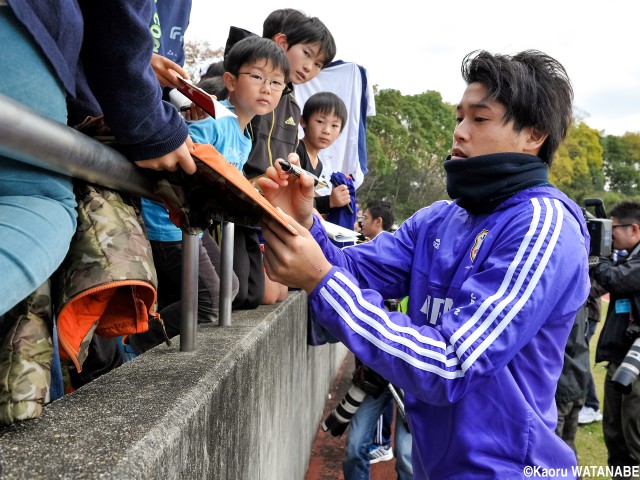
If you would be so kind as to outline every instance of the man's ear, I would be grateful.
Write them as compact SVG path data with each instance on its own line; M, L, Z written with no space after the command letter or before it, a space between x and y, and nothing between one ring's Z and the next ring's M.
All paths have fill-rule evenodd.
M527 151L532 152L537 155L548 136L548 134L544 133L539 130L535 128L530 128L526 149Z
M306 121L305 121L303 116L301 116L300 119L299 123L302 128L305 129L307 125Z
M288 46L286 34L282 33L278 33L273 37L273 41L284 49L287 50Z
M227 71L226 70L223 74L223 80L224 84L228 91L229 92L233 92L235 89L237 78L236 76Z

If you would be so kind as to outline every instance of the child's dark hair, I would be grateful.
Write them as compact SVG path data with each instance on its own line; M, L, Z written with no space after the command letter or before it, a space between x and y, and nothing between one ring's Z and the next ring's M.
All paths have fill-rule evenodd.
M274 69L282 70L285 79L288 79L289 73L289 63L285 53L281 47L271 40L256 36L250 36L239 41L230 49L224 60L224 65L225 71L237 76L241 68L245 65L249 64L253 65L261 60L266 60L271 62Z
M319 92L308 98L304 105L302 113L302 118L308 123L310 118L313 114L318 112L322 114L335 114L341 121L341 127L340 131L342 131L347 121L348 115L346 107L344 103L336 94L329 92Z
M377 218L382 218L382 225L384 230L387 231L391 230L392 227L395 220L394 211L392 206L390 202L378 200L368 202L366 209L368 209L371 215L373 220Z
M284 8L273 11L271 14L270 13L263 23L263 31L262 36L265 38L273 39L273 37L282 31L284 20L291 15L297 15L303 19L307 16L302 12L296 9L290 8Z
M206 71L204 75L201 76L201 80L206 78L210 78L220 76L222 76L224 72L224 68L223 61L218 61L210 64Z
M217 100L225 100L228 96L228 91L224 83L222 76L216 76L210 77L202 78L197 85L200 88L210 95L216 96Z
M487 99L499 102L507 108L504 118L505 123L512 121L516 133L527 127L532 127L539 132L548 135L537 155L550 166L555 152L566 135L572 121L573 90L566 71L557 60L539 51L529 50L513 55L494 55L486 51L478 50L467 55L462 63L462 77L468 85L475 82L483 83L488 90Z
M316 17L309 17L299 12L295 13L291 13L283 19L280 31L276 33L282 33L286 35L286 40L289 48L297 44L319 44L319 52L324 55L324 62L323 67L329 64L334 58L336 54L336 47L334 39L328 28Z

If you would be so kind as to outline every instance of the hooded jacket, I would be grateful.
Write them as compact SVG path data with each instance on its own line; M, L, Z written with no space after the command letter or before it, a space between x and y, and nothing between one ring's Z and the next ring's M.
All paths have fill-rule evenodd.
M169 103L161 101L162 93L150 64L153 46L148 26L152 11L152 3L147 0L116 0L109 2L58 0L47 1L31 0L17 1L9 0L9 7L38 43L69 95L69 124L75 125L83 121L86 116L98 116L103 111L107 122L117 139L124 154L132 160L143 160L168 154L183 144L188 134L186 125L178 111Z
M589 236L581 210L555 187L540 186L518 192L498 205L491 213L471 214L454 202L438 202L417 212L393 234L383 232L372 241L341 250L330 244L317 217L310 231L334 267L308 297L316 319L370 367L406 392L406 410L413 439L412 461L415 479L522 478L524 466L570 470L577 463L573 451L554 433L557 417L554 395L562 367L564 348L577 310L583 305L590 290L587 263ZM384 311L383 299L409 295L407 314Z

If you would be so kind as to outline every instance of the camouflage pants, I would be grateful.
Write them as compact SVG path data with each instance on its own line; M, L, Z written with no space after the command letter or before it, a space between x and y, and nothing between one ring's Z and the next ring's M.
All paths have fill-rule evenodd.
M16 421L37 418L41 415L43 405L49 402L50 397L49 392L51 376L50 370L53 351L51 332L51 300L49 280L33 293L17 305L2 317L0 331L0 425L8 425Z

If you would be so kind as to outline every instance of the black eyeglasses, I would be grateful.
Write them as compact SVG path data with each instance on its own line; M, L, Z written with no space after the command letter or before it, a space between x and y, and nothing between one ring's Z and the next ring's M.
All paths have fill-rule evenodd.
M241 74L248 75L249 80L253 83L261 85L265 83L270 86L271 89L275 91L280 91L284 90L286 84L282 81L265 79L260 75L255 73L249 72L239 72L240 76Z
M626 227L632 226L634 224L622 224L618 225L612 225L612 229Z

